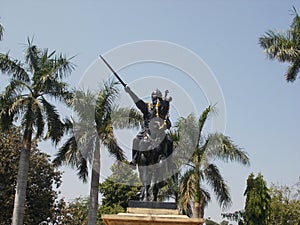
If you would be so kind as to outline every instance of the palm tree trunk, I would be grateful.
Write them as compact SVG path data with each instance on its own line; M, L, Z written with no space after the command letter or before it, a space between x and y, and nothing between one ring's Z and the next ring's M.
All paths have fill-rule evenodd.
M96 225L97 221L98 201L98 190L99 186L100 170L100 146L99 141L97 141L95 149L93 162L92 169L91 181L90 194L89 210L88 217L88 225Z
M199 207L199 218L204 218L204 204L201 200Z
M194 203L193 213L193 217L195 218L199 218L200 214L200 204L197 202Z
M196 218L204 218L204 209L203 204L196 202L194 204L193 213L193 217Z
M12 225L23 225L23 221L24 217L25 209L26 191L27 185L29 166L30 159L31 145L31 134L30 134L28 139L24 142L26 143L20 154L19 165L18 169L17 182L15 196L13 213L12 220Z
M196 192L195 194L193 207L193 217L196 218L200 218L200 168L200 152L198 152L198 158L197 162L195 166L195 171L196 175L195 180L195 186L196 184L195 191ZM198 151L200 151L199 149Z

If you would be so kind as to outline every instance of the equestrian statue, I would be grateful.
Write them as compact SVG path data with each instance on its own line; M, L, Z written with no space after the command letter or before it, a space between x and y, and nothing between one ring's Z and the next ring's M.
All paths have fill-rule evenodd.
M172 98L167 96L168 94L168 90L165 91L164 97L159 89L155 89L151 94L151 103L145 102L136 95L130 88L118 75L100 54L100 57L117 78L124 87L124 89L129 95L143 115L142 129L133 140L132 147L132 160L129 164L134 169L138 166L139 176L142 186L139 193L139 201L148 201L150 200L157 201L158 192L161 187L164 186L164 177L166 177L166 173L171 171L174 164L172 161L173 146L173 142L166 132L171 127L171 123L169 116L170 103ZM152 184L152 199L149 191Z

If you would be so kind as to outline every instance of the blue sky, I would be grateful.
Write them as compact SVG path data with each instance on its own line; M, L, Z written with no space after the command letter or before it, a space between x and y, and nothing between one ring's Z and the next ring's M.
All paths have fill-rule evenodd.
M34 43L41 47L65 53L69 56L77 55L72 61L78 66L68 81L72 86L76 86L89 66L97 59L98 55L126 43L145 40L160 40L175 43L189 49L202 58L212 71L223 91L227 112L225 133L249 154L252 166L245 168L237 164L218 163L231 189L233 205L228 211L233 211L243 208L244 204L243 194L247 177L252 172L261 172L268 183L285 184L291 185L298 180L300 168L299 160L300 156L299 142L300 126L299 112L300 82L298 78L293 84L284 82L284 73L288 65L267 60L258 44L258 38L269 29L286 30L292 21L290 11L294 5L300 13L300 2L287 0L241 1L235 0L223 1L169 0L139 1L135 0L113 1L78 1L64 0L41 1L35 0L20 1L12 0L8 1L0 0L0 19L5 28L4 39L0 44L0 52L9 52L15 58L22 59L24 46L28 37L34 37ZM80 183L70 170L66 169L63 179L62 194L68 199L88 194L89 187ZM206 216L220 221L220 210L216 203L212 201L206 212ZM138 73L144 68L132 67L122 72L131 73ZM160 74L159 68L151 69L151 65L146 67L149 74ZM49 154L55 154L55 149L47 144L43 145ZM4 88L7 79L0 75L0 89ZM202 101L201 107L207 106Z

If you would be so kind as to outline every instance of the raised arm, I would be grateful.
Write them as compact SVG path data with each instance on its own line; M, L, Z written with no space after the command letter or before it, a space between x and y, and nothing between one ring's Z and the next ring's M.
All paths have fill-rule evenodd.
M124 88L124 89L130 96L134 102L135 104L142 99L138 99L140 98L132 91L128 85L127 84Z
M124 88L125 90L130 96L134 102L135 104L140 110L142 112L144 116L147 114L148 114L148 107L146 103L142 100L130 89L128 85L127 84Z

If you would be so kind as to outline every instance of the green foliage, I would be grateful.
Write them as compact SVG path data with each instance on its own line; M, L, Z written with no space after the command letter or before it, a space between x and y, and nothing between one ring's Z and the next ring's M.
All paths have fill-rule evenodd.
M30 159L32 165L29 170L26 206L25 207L25 211L24 224L38 224L48 217L50 217L55 207L55 202L57 198L57 191L55 191L53 185L57 188L61 185L61 173L55 169L50 162L50 156L40 152L37 148L33 148ZM13 208L15 190L18 167L18 163L22 146L20 138L21 134L16 128L13 128L5 132L0 133L0 213L0 224L11 224L11 219Z
M244 195L246 196L246 200L244 216L245 224L250 225L267 225L268 223L270 209L270 205L271 199L269 194L269 190L267 187L266 183L263 178L263 176L259 173L257 177L255 178L253 173L251 173L248 178L247 181L247 186Z
M25 63L14 59L7 54L6 55L0 54L0 70L4 73L8 74L12 79L0 96L2 106L0 112L1 124L2 128L8 128L14 120L19 119L21 126L24 140L29 139L28 135L34 131L35 138L38 139L42 137L49 138L56 143L59 141L63 134L63 125L59 118L56 107L49 102L49 98L63 102L67 104L73 96L67 89L68 85L61 79L70 74L74 67L68 60L60 54L55 55L55 51L50 53L48 49L40 49L32 43L32 41L28 40L28 45L25 51ZM9 120L3 120L4 117Z
M271 201L270 210L270 217L269 224L284 225L289 224L293 225L300 224L300 179L296 184L290 187L286 185L280 186L271 185L270 190Z
M208 219L206 219L205 222L206 225L220 225L218 223L212 220Z
M26 192L28 177L28 173L30 158L30 152L32 149L32 142L43 138L50 139L56 144L60 141L64 133L65 127L55 106L48 100L54 100L68 104L73 95L68 90L68 85L62 80L74 70L74 65L66 58L61 54L55 54L55 51L51 52L47 49L40 49L28 39L28 45L24 52L24 62L15 59L7 54L0 53L0 71L10 76L10 82L5 89L0 95L0 129L5 130L10 128L15 124L19 125L21 130L23 147L20 154L20 158L17 181L14 210L13 213L13 224L23 224L24 207L26 203Z
M205 219L205 224L208 225L233 225L231 224L227 221L224 220L220 222L222 223L218 223L214 221L209 219Z
M228 187L217 166L213 161L217 159L226 162L237 162L243 165L249 165L249 159L246 152L242 151L230 138L220 133L216 133L205 135L203 130L210 115L214 110L213 106L208 106L203 112L199 119L196 119L193 115L189 115L187 118L183 118L177 123L178 133L172 136L179 136L176 152L182 153L187 152L191 152L190 156L186 155L174 156L177 158L186 158L185 162L183 162L186 166L184 173L180 175L179 198L179 204L183 211L189 212L191 208L190 203L193 202L193 216L203 218L204 214L204 210L211 198L210 194L205 187L206 184L212 189L220 206L224 208L228 207L231 203L231 199Z
M236 222L240 225L244 225L244 210L239 210L241 211L236 211L233 213L227 213L221 214L223 218L225 218L231 221L235 221Z
M137 174L132 171L129 166L119 162L117 162L111 167L112 175L107 178L104 182L100 184L99 191L103 195L102 202L102 207L106 207L119 208L119 205L122 209L124 212L128 206L129 200L138 200L137 191L138 193L140 184Z
M123 212L125 212L125 209L121 206L117 204L117 205L110 206L106 205L101 205L98 210L98 218L101 218L101 215L104 214L115 214ZM101 220L103 219L99 219L98 221L97 219L97 224L100 225L105 225L105 223Z
M56 203L56 206L51 215L53 215L43 222L43 224L54 225L88 225L88 217L89 199L80 197L75 199L71 202L67 203L62 199ZM116 214L120 212L124 212L124 210L121 206L117 205L112 207L105 205L98 207L97 215L97 219L96 224L99 225L104 225L101 219L101 214Z
M100 89L98 94L96 95L89 91L83 92L85 91L76 90L72 100L72 108L78 116L78 120L69 120L65 123L68 133L72 135L69 138L60 149L53 162L57 167L64 163L77 169L79 178L86 182L88 175L88 163L92 167L90 196L89 217L89 224L96 224L98 203L98 189L100 173L100 159L101 151L106 150L114 157L118 160L125 161L125 157L123 149L120 148L114 133L114 125L119 128L130 127L136 126L138 124L135 120L135 116L141 117L133 110L123 109L122 113L128 113L126 119L121 121L117 117L113 117L115 110L117 110L116 100L118 96L117 82L111 80L107 80ZM128 121L128 114L130 118Z
M265 50L265 52L269 59L276 59L282 62L286 62L291 63L285 75L286 81L291 82L295 81L300 69L300 17L296 10L293 6L293 12L294 17L292 22L290 26L290 29L285 32L278 32L270 30L266 34L259 38L259 43L261 47Z
M294 185L290 187L286 185L281 186L271 185L270 189L267 188L264 180L260 173L255 179L253 174L250 174L247 181L247 188L245 194L247 197L245 209L240 211L237 211L233 213L222 214L223 218L226 218L232 221L236 221L240 225L265 224L288 225L286 224L296 225L300 224L300 180Z
M98 213L98 218L100 218L102 214L116 214L121 212L125 212L128 205L129 200L138 200L137 192L139 191L140 183L137 174L130 169L128 165L120 162L117 162L112 165L111 169L112 173L108 178L106 178L104 182L99 185L99 191L102 195L102 204L99 208ZM102 219L100 224L103 224Z
M88 199L86 198L77 198L67 204L63 199L62 199L56 203L56 207L54 209L52 213L52 217L47 218L42 224L57 225L87 225L88 211Z

